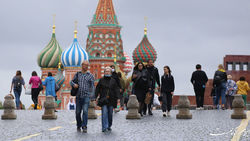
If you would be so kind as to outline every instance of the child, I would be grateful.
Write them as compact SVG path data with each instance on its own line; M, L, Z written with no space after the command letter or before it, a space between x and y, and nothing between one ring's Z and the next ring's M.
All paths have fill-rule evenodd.
M238 89L237 94L241 94L244 101L245 106L246 106L247 94L247 93L250 89L249 86L250 85L246 82L245 77L240 77L240 80L236 82Z

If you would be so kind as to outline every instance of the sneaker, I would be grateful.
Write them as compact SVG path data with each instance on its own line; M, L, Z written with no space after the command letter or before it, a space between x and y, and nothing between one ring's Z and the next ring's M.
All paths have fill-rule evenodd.
M83 133L87 133L87 127L82 127L82 131Z
M109 131L112 131L111 127L110 127L106 129Z
M167 112L167 116L170 117L170 112Z
M77 132L81 132L81 128L79 127L77 127Z
M200 107L200 110L204 110L204 107Z
M197 107L196 110L201 110L201 108L199 107Z
M104 133L108 131L108 129L103 129L102 132L104 132Z
M166 117L166 112L163 112L163 117Z

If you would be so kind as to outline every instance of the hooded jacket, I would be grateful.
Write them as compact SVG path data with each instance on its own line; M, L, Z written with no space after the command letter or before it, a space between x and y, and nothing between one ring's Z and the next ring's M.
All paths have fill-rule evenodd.
M250 89L248 83L245 81L237 81L237 83L236 83L238 87L238 89L237 94L246 95L247 95L247 93Z
M46 78L44 82L43 80L43 85L46 86L46 96L51 96L55 97L56 96L55 89L55 81L54 77L50 76Z

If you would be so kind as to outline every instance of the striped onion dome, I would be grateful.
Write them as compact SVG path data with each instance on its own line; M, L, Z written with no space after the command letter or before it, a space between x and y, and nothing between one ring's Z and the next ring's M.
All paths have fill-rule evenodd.
M58 71L55 76L54 78L55 78L57 84L61 87L65 80L65 78L61 70L61 63L59 63L58 67Z
M64 67L80 67L83 61L87 60L88 61L89 59L88 54L80 45L78 41L76 36L77 32L76 29L74 33L75 35L73 42L68 49L67 49L63 52L61 57L62 63Z
M38 56L38 57L37 61L39 66L42 68L57 68L57 66L59 62L61 53L62 53L62 50L57 41L55 35L55 26L53 26L53 30L52 37L49 43L41 52Z
M127 54L128 53L124 52L124 57L126 58L126 62L124 64L124 69L123 69L125 73L128 73L132 71L133 64L131 59L130 58Z
M145 27L144 31L145 29L145 34L141 42L135 49L133 52L133 59L134 63L142 61L140 62L146 62L150 59L152 59L154 63L155 62L157 58L157 54L155 50L149 41L147 37L147 30Z

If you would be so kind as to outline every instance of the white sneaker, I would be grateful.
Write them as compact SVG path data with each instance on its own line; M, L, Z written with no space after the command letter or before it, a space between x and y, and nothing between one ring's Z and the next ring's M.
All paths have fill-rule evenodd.
M166 117L166 112L163 112L163 117Z
M167 116L170 117L170 112L167 112Z
M201 110L201 108L197 107L196 110Z
M200 107L200 110L204 110L204 107Z

